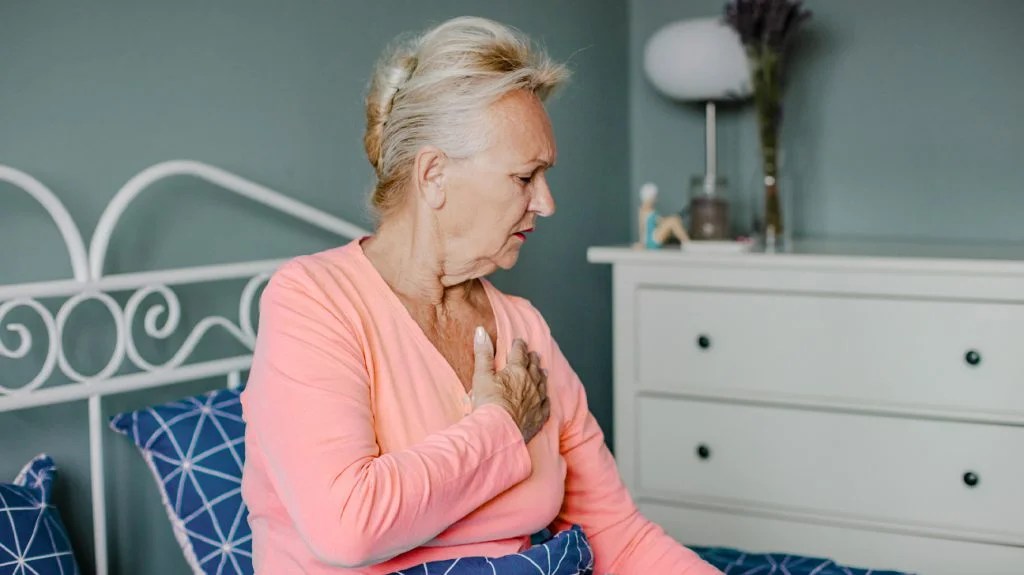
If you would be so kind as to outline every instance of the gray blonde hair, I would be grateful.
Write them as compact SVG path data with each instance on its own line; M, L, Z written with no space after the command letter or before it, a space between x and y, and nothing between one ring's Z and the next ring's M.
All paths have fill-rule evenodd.
M481 121L488 106L514 90L526 90L535 94L543 101L568 79L569 71L564 65L553 62L519 31L488 19L473 17L459 17L443 23L418 36L397 44L386 51L374 72L366 99L366 127L364 145L370 163L376 171L377 180L370 202L379 215L385 215L404 201L402 192L408 182L416 153L424 145L434 145L453 158L466 158L485 149L488 141Z

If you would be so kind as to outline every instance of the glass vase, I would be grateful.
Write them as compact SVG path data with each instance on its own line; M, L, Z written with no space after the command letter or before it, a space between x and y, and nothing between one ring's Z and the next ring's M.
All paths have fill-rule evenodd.
M783 193L780 175L781 156L779 148L782 117L782 91L780 79L781 57L777 51L768 49L754 49L748 51L748 58L751 65L753 89L759 137L762 178L759 188L760 198L755 198L755 234L766 251L774 251L789 248L787 222L784 216Z
M750 177L746 196L749 203L750 222L749 226L751 239L762 249L767 252L789 252L792 248L792 240L793 182L784 166L784 151L776 148L771 153L774 159L767 170L762 164Z

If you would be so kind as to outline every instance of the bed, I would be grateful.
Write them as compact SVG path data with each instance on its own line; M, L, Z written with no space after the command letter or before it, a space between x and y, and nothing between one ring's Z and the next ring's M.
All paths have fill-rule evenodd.
M89 541L71 541L62 518L77 510L60 508L53 502L54 479L64 463L47 455L48 445L31 446L37 453L15 478L0 478L0 516L7 515L11 529L0 527L0 573L110 573L115 552L108 538L109 504L124 493L108 489L104 440L112 433L131 443L145 462L155 482L178 547L194 573L251 573L251 543L239 483L244 456L239 398L256 335L256 310L262 287L282 259L247 260L230 263L122 273L107 273L112 236L127 209L139 196L167 178L191 177L213 185L221 193L232 193L345 240L367 234L361 227L295 200L279 192L209 164L190 160L170 160L149 166L128 179L103 212L88 245L64 203L47 186L26 172L0 164L0 179L7 189L20 189L45 210L66 248L70 266L70 279L0 284L0 416L46 406L83 403L88 409L87 428L70 431L88 436L89 501L73 502L89 508L92 517ZM821 559L773 554L749 554L735 549L700 548L701 554L728 573L861 573ZM70 319L84 306L98 307L115 334L112 349L98 370L86 372L75 366L76 344L95 335ZM173 399L104 417L103 400L138 391L212 380L222 382L210 389L170 392ZM240 285L231 313L189 313L192 300L178 296L182 290L226 280ZM171 352L160 362L148 357L143 340L167 342ZM230 339L234 346L203 345L213 336ZM20 361L35 365L25 379L23 370L9 369ZM73 553L75 549L92 548L88 564ZM0 444L33 440L6 435ZM16 531L28 517L29 531Z

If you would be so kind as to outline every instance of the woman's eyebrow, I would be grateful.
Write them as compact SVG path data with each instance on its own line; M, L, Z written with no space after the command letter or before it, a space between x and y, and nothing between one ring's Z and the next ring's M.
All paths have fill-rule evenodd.
M547 160L539 159L535 159L525 163L523 166L535 169L538 167L541 167L545 169L548 169L554 166L554 162L548 162Z

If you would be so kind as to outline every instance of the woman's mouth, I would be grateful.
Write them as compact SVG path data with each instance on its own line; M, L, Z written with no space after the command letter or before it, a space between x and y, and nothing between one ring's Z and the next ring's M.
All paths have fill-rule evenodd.
M513 235L517 237L522 241L526 242L526 234L527 234L533 231L533 228L528 229L523 231L514 233Z

